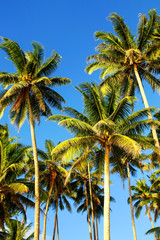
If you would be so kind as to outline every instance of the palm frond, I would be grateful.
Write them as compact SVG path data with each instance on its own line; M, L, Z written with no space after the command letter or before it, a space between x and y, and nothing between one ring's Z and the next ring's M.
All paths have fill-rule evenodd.
M141 147L138 143L127 136L120 134L114 134L112 138L112 143L122 149L127 153L132 155L134 159L135 158L139 156L141 151Z
M61 59L60 55L59 55L54 51L53 50L52 56L45 61L38 70L37 74L35 75L38 77L46 76L50 76L52 72L54 72L57 68Z
M86 134L86 135L90 136L94 136L95 133L92 127L92 126L87 123L86 123L83 121L76 119L72 118L68 118L68 119L61 120L58 124L61 126L65 127L67 129L72 133L76 134L77 136Z
M133 48L135 45L134 41L135 37L136 36L132 35L128 27L124 22L124 19L121 17L116 13L112 13L111 15L110 13L109 19L112 22L114 30L120 38L122 40L123 44L123 48L126 49Z
M18 74L10 74L1 72L0 75L0 81L3 85L4 88L7 88L8 86L18 82L19 81L19 77Z
M80 153L82 149L86 149L87 146L91 146L95 141L92 136L87 136L85 137L76 137L72 139L67 140L63 142L56 146L52 152L52 154L59 158L63 158L64 161L67 161L74 158L75 157Z
M44 48L40 43L36 42L33 42L31 43L33 47L33 55L37 58L37 62L40 64L42 61L43 63L44 57Z
M13 189L16 193L24 193L29 191L29 189L25 184L21 183L12 183L8 185L9 187Z
M106 118L105 110L103 106L103 100L102 94L99 87L96 84L92 83L91 84L87 83L84 83L79 85L79 89L77 88L75 89L79 90L80 89L82 94L83 94L84 105L85 109L84 113L87 117L92 119L93 123Z
M91 122L86 116L75 109L68 107L64 107L63 110L64 112L70 115L70 116L85 122L91 125Z
M12 60L18 72L18 73L22 73L24 69L25 63L26 65L26 60L25 55L21 48L20 47L17 43L6 38L2 37L2 41L4 41L0 44L0 48L7 53L8 56L10 60Z

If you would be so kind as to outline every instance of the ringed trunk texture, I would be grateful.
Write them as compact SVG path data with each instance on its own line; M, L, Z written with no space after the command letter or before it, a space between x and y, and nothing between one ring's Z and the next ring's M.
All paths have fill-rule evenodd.
M39 234L40 210L40 205L39 188L39 170L38 159L37 150L35 134L34 123L34 121L31 106L29 96L28 97L27 101L28 103L29 117L29 121L30 125L31 135L33 150L34 163L35 173L35 214L34 231L34 240L39 240Z
M58 197L56 200L56 209L55 218L54 227L53 236L53 240L55 239L56 226L57 222L57 218L58 206Z
M141 79L139 75L138 70L136 65L134 65L134 70L136 77L139 87L141 94L145 107L145 108L149 108L149 106L144 90ZM151 126L151 127L153 138L155 142L155 145L159 150L160 148L158 137L157 134L155 127L156 126ZM152 116L151 112L149 110L148 114L148 118L150 119L153 119ZM159 157L159 167L160 165L160 155Z
M153 220L152 220L150 212L148 205L146 205L147 211L148 216L152 226L153 229L154 227ZM154 231L155 240L158 240L155 232Z
M105 154L104 171L104 240L110 240L110 179L109 162L109 156L110 148L106 143L105 145Z
M94 214L93 202L92 193L91 179L90 174L90 167L88 162L88 169L89 183L90 198L91 204L91 208L92 218L93 232L94 236L94 240L96 240L96 233L95 229Z
M134 240L137 240L136 233L135 223L134 216L133 207L132 200L131 191L130 176L129 163L127 163L127 170L128 178L129 192L130 204L131 212L132 226L133 230L133 234Z
M90 239L91 240L92 240L92 234L91 223L90 214L88 202L88 197L87 190L86 181L84 182L85 186L85 193L86 203L88 215L89 231Z
M46 238L46 228L47 216L49 205L50 197L52 192L53 186L53 184L50 189L49 194L47 201L45 213L44 219L43 232L43 240L47 239Z

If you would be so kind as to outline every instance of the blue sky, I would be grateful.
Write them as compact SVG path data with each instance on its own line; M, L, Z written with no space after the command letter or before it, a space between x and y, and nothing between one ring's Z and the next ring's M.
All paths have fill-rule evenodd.
M71 85L55 89L66 99L66 106L70 106L82 111L82 103L80 94L73 88L81 82L91 81L100 82L98 71L89 76L84 70L87 64L86 61L87 56L95 53L95 48L98 43L94 38L94 32L98 30L112 31L112 25L106 18L110 13L115 12L124 17L132 32L136 33L139 13L147 14L148 10L155 8L160 15L159 0L149 1L151 0L131 1L119 0L112 1L98 0L62 0L58 1L52 0L22 0L8 0L0 2L0 35L18 42L23 50L32 50L31 41L38 41L45 47L46 57L49 57L53 49L62 56L62 61L54 76L69 77L72 81ZM111 214L111 239L128 240L133 240L132 233L130 211L127 203L128 193L128 186L126 182L124 190L122 181L116 175L111 177L113 184L111 187L111 195L116 199L116 203L111 204L112 211ZM77 214L73 207L73 213L61 212L59 217L60 237L61 240L75 239L78 240L89 240L88 227L86 220L86 215ZM43 118L40 125L36 127L37 143L38 147L44 149L44 143L46 139L52 139L55 143L65 140L71 136L65 130L58 127L56 123L48 122ZM145 236L144 234L151 226L147 216L143 217L143 212L140 219L136 220L137 234L139 240L153 240L154 236ZM21 141L26 144L31 144L29 125L27 120L18 133L14 126L8 125L12 136L16 135L21 137ZM159 97L158 93L153 94L148 85L145 85L145 89L150 105L159 107ZM0 52L0 67L1 71L15 72L14 67L8 60L4 59L5 54ZM47 231L48 239L52 236L54 220L54 211L49 211ZM8 111L6 111L0 123L9 123L8 115ZM142 100L137 93L138 101L137 108L143 108ZM103 222L101 219L100 226L100 239L103 239ZM29 210L29 219L33 222L33 212ZM43 217L41 214L41 232L43 223ZM136 178L143 177L139 173ZM53 114L59 113L53 109ZM136 180L132 179L133 184Z

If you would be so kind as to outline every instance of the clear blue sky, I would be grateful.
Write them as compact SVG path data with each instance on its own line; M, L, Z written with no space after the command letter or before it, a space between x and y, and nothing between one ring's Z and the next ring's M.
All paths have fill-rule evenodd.
M151 0L137 0L133 1L121 0L110 1L100 0L59 0L61 1L49 0L44 1L40 0L9 0L0 2L0 35L18 42L23 50L32 50L30 42L37 41L44 45L46 53L46 57L49 57L53 49L57 51L62 57L62 61L54 76L59 76L68 77L72 80L72 84L61 88L57 88L57 91L62 94L66 101L66 106L70 106L77 109L82 110L82 103L80 94L73 88L81 82L92 81L100 82L98 72L94 73L90 76L85 73L86 61L87 56L95 53L95 47L98 43L94 39L94 32L98 30L112 31L112 25L106 18L111 12L115 12L124 17L131 30L135 33L138 21L138 13L147 14L148 10L155 8L160 15L159 0L149 1ZM130 212L127 202L128 194L128 187L127 182L123 190L123 184L117 176L110 176L113 183L111 187L111 195L116 199L116 203L111 204L112 211L111 214L111 240L133 240ZM89 240L88 227L86 220L86 215L77 214L73 207L73 213L69 214L65 211L60 213L59 221L60 235L60 240ZM66 130L59 128L56 123L47 122L43 118L41 123L36 129L38 147L43 149L45 139L51 139L56 143L64 140L70 137ZM143 212L139 220L136 220L137 234L139 240L154 240L154 235L146 236L144 234L151 226L147 216L143 217ZM29 126L27 120L18 133L14 126L8 125L12 136L20 135L22 143L31 144ZM5 54L0 52L0 71L15 72L14 67L8 60L4 59ZM145 90L148 96L150 106L155 106L159 107L159 94L153 94L147 85L145 85ZM54 212L50 211L48 216L47 231L47 240L50 240L52 235L54 222ZM9 123L8 116L8 111L6 111L3 118L1 119L1 123ZM103 218L100 223L100 240L103 239ZM143 109L142 101L139 95L136 96L139 98L138 107ZM30 210L28 218L33 222L33 212ZM41 214L41 227L43 224L43 217ZM52 113L58 113L54 109ZM137 177L143 177L138 174ZM131 183L134 183L134 178Z

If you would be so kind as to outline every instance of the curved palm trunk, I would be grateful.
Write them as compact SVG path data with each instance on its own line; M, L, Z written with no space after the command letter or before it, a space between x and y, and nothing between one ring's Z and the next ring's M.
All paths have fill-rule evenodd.
M134 70L136 77L139 87L141 94L145 107L145 108L149 108L149 106L144 90L141 79L139 75L138 70L136 65L134 65ZM157 134L156 130L154 126L151 126L151 127L153 138L155 141L155 146L158 148L160 148L160 147ZM148 114L148 118L150 119L153 119L152 116L151 112L149 110ZM160 156L159 158L159 166L160 164Z
M53 187L53 184L50 189L49 194L47 201L45 213L44 219L43 232L43 240L47 239L46 238L46 228L47 216L49 205L49 203L52 191Z
M55 234L57 221L57 217L58 207L58 197L56 200L56 207L55 220L54 225L53 238L52 239L54 240L55 238Z
M110 179L109 162L109 154L110 148L106 143L105 145L105 154L104 171L104 240L110 240Z
M58 219L58 215L57 217L57 240L59 240L59 232Z
M26 217L24 214L23 217L21 224L22 226L24 224ZM25 215L27 211L27 203L25 209ZM28 198L28 193L27 196Z
M91 240L92 240L92 233L91 224L90 213L89 209L88 200L87 190L86 181L84 182L85 186L85 193L86 203L88 215L89 231L90 239Z
M95 213L96 225L96 230L97 236L97 240L99 240L98 225L98 223L96 214Z
M92 193L91 179L90 174L90 167L88 162L88 169L89 183L90 198L91 204L91 208L92 218L93 232L94 236L94 240L96 240L96 233L95 229L94 214L93 202Z
M34 121L31 106L29 97L29 95L27 99L29 114L29 119L31 134L32 143L33 151L34 162L35 174L35 214L34 231L34 240L39 240L39 231L40 213L40 205L39 188L39 170L38 159L37 150L35 134L34 123Z
M132 222L133 234L134 240L137 240L136 233L135 223L134 218L133 206L132 201L131 191L130 176L129 164L127 161L127 170L128 178L129 192L130 203L131 213Z
M152 220L150 212L148 205L146 205L147 213L152 226L153 229L154 227L153 220ZM155 232L154 231L155 240L159 240L158 239Z

